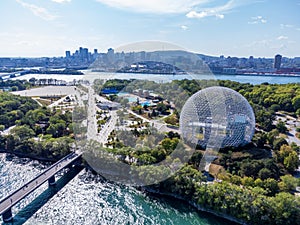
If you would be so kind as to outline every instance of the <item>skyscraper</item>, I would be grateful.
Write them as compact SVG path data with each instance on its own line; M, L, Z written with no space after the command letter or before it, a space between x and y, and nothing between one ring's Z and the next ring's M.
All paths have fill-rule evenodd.
M282 56L278 54L278 55L275 56L274 68L278 70L282 67L281 66Z
M109 47L107 54L108 61L109 63L113 63L115 59L114 49L110 48Z
M70 58L71 54L70 51L66 51L66 58Z

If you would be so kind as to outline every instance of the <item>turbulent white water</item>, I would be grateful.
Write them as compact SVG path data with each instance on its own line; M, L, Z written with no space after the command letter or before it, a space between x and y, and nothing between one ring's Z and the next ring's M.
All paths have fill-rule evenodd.
M134 224L138 225L143 224L162 224L169 225L176 224L180 225L191 224L197 225L228 224L217 218L198 212L187 204L176 200L150 196L131 187L126 187L103 181L99 176L95 176L90 173L83 170L79 174L42 206L34 211L34 209L45 198L45 194L40 195L43 191L47 190L47 184L45 184L35 192L31 194L13 208L14 220L14 224L65 224L99 224L103 225L107 224L111 225L122 224ZM49 165L44 165L36 161L9 156L5 154L0 154L0 198L2 198L32 178Z

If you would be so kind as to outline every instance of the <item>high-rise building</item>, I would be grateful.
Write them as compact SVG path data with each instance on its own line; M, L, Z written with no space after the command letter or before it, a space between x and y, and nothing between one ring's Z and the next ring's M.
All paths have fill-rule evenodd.
M115 59L114 49L110 48L109 47L107 54L107 56L109 63L113 63Z
M71 54L71 52L70 51L66 51L66 58L70 58Z
M278 70L282 67L281 66L282 56L278 54L278 55L275 56L274 68Z
M147 52L143 51L142 50L141 54L140 58L141 56L141 61L145 61L146 59L146 53Z
M83 47L80 47L79 50L79 54L81 58L83 54Z
M82 58L84 61L88 61L88 60L89 55L88 48L83 48L82 54Z

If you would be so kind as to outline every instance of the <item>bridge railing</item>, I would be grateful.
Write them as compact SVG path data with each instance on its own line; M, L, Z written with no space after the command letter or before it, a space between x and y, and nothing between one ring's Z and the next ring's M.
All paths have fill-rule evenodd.
M80 157L81 157L81 154L77 154L73 152L68 155L64 157L57 162L52 165L38 175L34 178L28 182L23 185L19 188L4 198L0 200L0 205L6 201L19 192L23 190L24 187L27 187L41 177L45 175L44 174L51 170L60 164L64 161L69 159L70 161L71 159L70 163ZM44 181L37 184L36 184L34 188L30 191L24 196L19 200L16 201L11 203L10 207L6 207L5 209L1 209L0 207L0 214L4 213L7 209L16 204L22 199L32 192L33 191L40 186L45 182L51 177L58 172L65 168L68 164L64 166L59 168L55 173L50 175L50 176L45 178Z

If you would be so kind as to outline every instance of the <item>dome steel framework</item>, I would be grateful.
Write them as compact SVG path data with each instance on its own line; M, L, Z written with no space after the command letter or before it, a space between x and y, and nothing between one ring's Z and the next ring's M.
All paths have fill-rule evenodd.
M183 139L189 143L194 145L197 144L206 149L210 148L213 149L221 148L231 146L236 147L244 145L250 142L254 134L255 128L255 116L252 108L246 99L239 93L231 89L223 87L209 87L198 92L189 98L182 110L180 118L180 127Z

